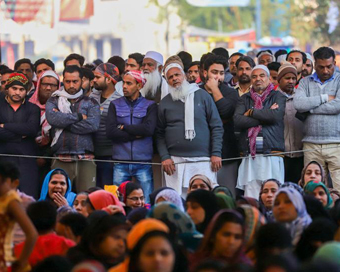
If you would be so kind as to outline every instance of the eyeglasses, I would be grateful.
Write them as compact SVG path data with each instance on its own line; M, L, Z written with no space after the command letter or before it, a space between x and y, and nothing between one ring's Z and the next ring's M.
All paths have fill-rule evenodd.
M46 87L50 86L50 88L56 88L60 87L56 84L45 83L41 83L40 85L46 88Z
M142 201L144 201L145 197L143 196L139 197L136 197L126 198L135 202L139 200Z

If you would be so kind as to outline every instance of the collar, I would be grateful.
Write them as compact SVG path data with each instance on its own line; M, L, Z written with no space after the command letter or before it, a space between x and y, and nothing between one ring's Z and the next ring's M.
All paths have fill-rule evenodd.
M242 92L241 86L240 88L239 82L237 82L234 88L238 90L240 89ZM251 83L248 88L245 90L246 92L250 90L252 87Z
M294 90L293 94L290 95L280 89L280 87L277 87L276 91L277 91L281 92L285 97L286 95L287 100L289 100L293 99L294 93L295 95L295 91Z
M311 77L311 79L318 83L322 85L327 83L331 81L336 77L334 77L335 71L333 74L329 79L324 82L321 82L321 81L318 76L316 72L314 72Z

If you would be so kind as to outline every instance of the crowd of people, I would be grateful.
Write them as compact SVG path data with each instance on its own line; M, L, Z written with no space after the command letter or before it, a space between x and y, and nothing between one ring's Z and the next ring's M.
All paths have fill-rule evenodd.
M340 74L336 66L334 49L320 46L312 55L299 50L259 51L256 55L237 52L230 55L225 48L216 48L196 61L184 50L164 60L160 52L132 53L125 59L115 55L105 62L98 60L85 64L84 56L74 53L65 58L63 74L57 74L53 61L42 58L34 62L26 58L18 60L12 69L3 63L0 68L0 271L28 271L193 272L251 272L340 271L340 124Z

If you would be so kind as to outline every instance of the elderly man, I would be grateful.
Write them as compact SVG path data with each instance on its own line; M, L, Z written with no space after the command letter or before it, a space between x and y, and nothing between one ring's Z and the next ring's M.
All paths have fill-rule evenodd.
M142 67L143 74L147 81L145 85L141 90L141 94L147 99L152 100L158 103L168 94L168 85L164 78L161 75L162 70L163 66L163 57L160 53L153 51L148 51L145 56L143 60Z
M185 78L185 74L180 64L176 63L172 63L165 68L165 75L169 84L169 89L170 93L160 102L157 129L156 134L158 151L160 155L165 174L166 185L174 189L181 195L183 186L187 188L191 177L196 174L202 174L207 176L216 184L216 173L221 167L221 156L223 132L223 125L214 102L210 95L205 91L199 88L194 84L189 84Z
M270 81L270 73L267 67L263 65L258 65L253 68L251 75L251 79L252 87L249 93L244 94L240 99L235 110L234 120L235 126L241 130L239 143L241 153L244 157L240 166L238 175L237 188L244 190L246 195L258 199L260 188L263 181L270 178L274 178L283 183L284 179L284 166L282 156L275 156L275 153L284 151L284 118L286 98L281 92L274 91L274 86ZM264 156L260 154L272 154L272 156Z

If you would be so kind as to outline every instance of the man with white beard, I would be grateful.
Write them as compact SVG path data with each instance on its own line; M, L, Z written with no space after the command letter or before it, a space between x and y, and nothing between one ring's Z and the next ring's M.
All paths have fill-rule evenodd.
M215 184L217 184L216 172L221 168L221 157L223 130L223 125L214 102L210 95L195 84L189 84L185 78L185 74L181 66L177 63L172 63L166 67L164 74L169 85L169 94L160 101L159 108L158 122L156 133L157 145L165 175L166 186L173 188L181 195L183 187L187 188L190 178L198 173L206 176Z
M161 75L162 70L163 66L163 57L160 53L153 51L148 51L145 56L143 60L142 67L142 71L147 81L144 87L140 91L143 96L147 99L152 100L158 103L168 94L168 85L165 79Z

